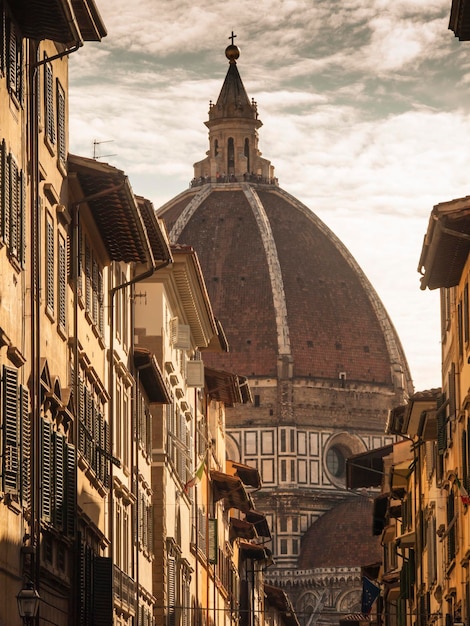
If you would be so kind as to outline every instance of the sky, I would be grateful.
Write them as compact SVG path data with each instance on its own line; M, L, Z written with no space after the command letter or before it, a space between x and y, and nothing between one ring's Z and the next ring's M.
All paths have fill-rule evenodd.
M417 391L441 386L440 308L438 291L420 290L418 262L433 205L470 194L468 172L470 168L470 43L459 42L448 28L451 0L268 0L225 2L217 0L95 0L109 34L100 42L87 43L70 57L70 152L100 159L126 172L134 192L151 200L156 209L187 188L193 176L192 164L204 158L209 147L207 126L209 102L216 101L229 65L224 53L233 30L241 53L237 65L249 97L256 100L261 121L259 149L272 162L281 187L307 205L348 247L384 303L403 345Z

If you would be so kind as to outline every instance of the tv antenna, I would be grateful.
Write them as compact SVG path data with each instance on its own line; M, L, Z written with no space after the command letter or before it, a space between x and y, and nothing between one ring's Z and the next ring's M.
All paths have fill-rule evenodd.
M106 140L100 141L94 140L93 143L93 159L97 160L102 158L116 156L116 154L97 154L98 150L97 149L101 144L114 142L113 141L115 140Z

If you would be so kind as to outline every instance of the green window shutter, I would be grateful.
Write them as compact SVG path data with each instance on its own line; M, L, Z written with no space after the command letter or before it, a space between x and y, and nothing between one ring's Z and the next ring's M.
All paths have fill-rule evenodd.
M208 529L209 537L208 535L209 543L209 550L208 559L209 563L213 564L217 564L218 560L218 527L216 518L208 518Z
M41 418L41 518L46 521L51 521L52 513L51 502L52 498L53 460L52 431L52 425L47 421Z
M31 505L31 420L29 410L29 391L25 386L20 386L19 392L20 396L19 410L20 410L20 480L21 500L24 508L29 508Z
M93 623L102 626L113 626L113 568L112 559L108 557L94 557L93 597L94 605L93 615L94 619Z
M98 326L99 320L99 277L98 265L95 259L93 259L92 264L92 318L94 323Z
M14 25L10 19L8 25L8 45L7 68L7 84L9 92L16 95L17 81L17 75L18 71L17 64L18 61L17 56L17 39Z
M4 427L3 450L3 490L8 493L17 494L19 489L20 462L19 445L18 402L18 373L16 369L9 367L3 366L2 391L3 427Z
M105 458L106 458L105 471L105 480L104 482L106 487L110 487L110 467L109 465L111 461L112 451L111 445L109 424L105 420L104 424Z
M446 416L443 411L442 411L437 414L437 438L438 450L439 454L443 454L447 447L447 420Z

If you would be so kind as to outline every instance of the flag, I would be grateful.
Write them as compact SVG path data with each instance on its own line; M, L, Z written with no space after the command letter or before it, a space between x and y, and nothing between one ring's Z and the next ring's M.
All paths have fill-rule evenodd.
M184 489L184 493L188 493L189 488L193 487L201 481L204 472L205 464L205 457L204 457L201 462L193 477L185 484Z
M470 505L470 497L466 489L457 476L456 475L455 481L457 484L459 491L461 500L463 504L467 506Z
M361 610L362 614L368 616L372 608L373 604L377 598L380 592L380 587L375 584L367 578L363 576L363 584L362 597Z

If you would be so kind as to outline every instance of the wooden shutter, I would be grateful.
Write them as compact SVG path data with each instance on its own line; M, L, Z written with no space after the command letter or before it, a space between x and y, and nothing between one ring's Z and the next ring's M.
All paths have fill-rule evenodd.
M26 217L27 213L26 208L26 184L25 175L22 169L20 173L20 209L18 219L19 217L19 236L20 236L18 257L21 267L24 269L26 262L26 248L27 244L26 239Z
M168 556L168 563L167 567L168 577L167 582L168 612L167 616L168 618L167 622L167 626L176 626L176 601L177 597L176 595L177 591L176 586L176 559L172 556Z
M65 166L66 162L66 130L65 123L66 125L65 93L58 80L57 82L57 124L58 146L58 157L59 163Z
M61 235L59 235L58 265L58 323L65 331L66 323L66 253L66 245L65 238Z
M102 626L113 626L113 566L111 557L99 557L95 556L94 561L93 594L94 608L93 613L94 619L93 623Z
M76 530L76 491L77 487L76 468L76 454L75 447L69 443L66 448L66 515L65 526L66 534L70 537L74 537Z
M4 427L3 450L3 490L8 493L17 494L19 489L19 465L20 461L19 448L18 405L18 373L16 369L7 366L3 366L2 395L3 423Z
M52 433L52 427L51 423L41 418L41 515L43 520L47 521L51 521L52 478L53 464Z
M9 245L9 251L12 256L16 257L18 256L19 234L20 205L21 201L19 172L17 164L14 158L10 154L10 203L9 212L7 207L9 227L8 239Z
M46 136L52 144L55 144L56 139L54 117L54 104L53 81L53 71L51 63L47 63L44 67L44 78L45 82L44 87L45 104L44 102L45 114L45 126Z
M92 262L91 251L87 242L85 245L85 303L86 311L91 315L92 303Z
M21 500L24 508L29 508L31 505L31 423L29 411L29 391L25 386L20 386L19 392L20 398L19 408L20 412L20 452L21 456L20 463L20 478Z
M50 215L47 215L46 222L46 303L47 307L51 313L54 313L54 260L55 256L54 251L54 227L52 219Z
M65 519L66 480L66 444L64 436L54 431L53 436L54 461L53 465L54 469L54 479L52 483L54 493L53 504L54 502L53 517L54 526L63 531Z

